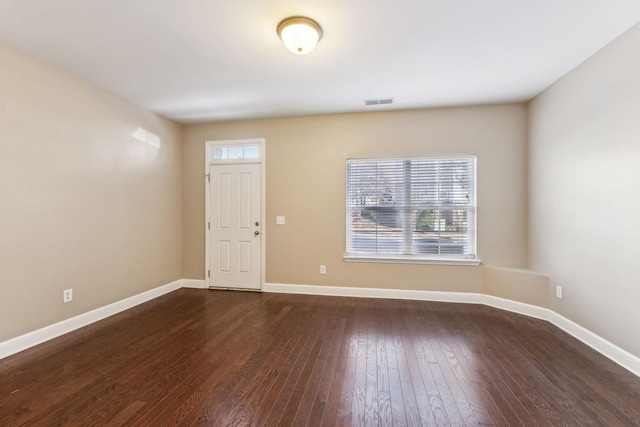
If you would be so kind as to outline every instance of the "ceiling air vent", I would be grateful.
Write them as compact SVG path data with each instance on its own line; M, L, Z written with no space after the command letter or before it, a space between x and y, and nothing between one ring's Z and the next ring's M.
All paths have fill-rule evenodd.
M381 99L365 99L364 101L364 105L366 106L381 105L388 105L393 103L394 102L394 98L385 98Z

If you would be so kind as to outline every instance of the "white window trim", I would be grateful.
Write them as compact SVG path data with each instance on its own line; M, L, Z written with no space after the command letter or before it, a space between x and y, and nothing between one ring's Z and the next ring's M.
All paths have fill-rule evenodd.
M483 263L479 258L429 258L407 255L399 256L375 255L356 255L346 254L342 257L345 262L365 263L381 263L404 264L420 264L445 265L479 266Z
M474 191L476 194L475 198L476 202L474 220L475 240L474 238L476 255L464 255L457 257L439 257L419 255L366 254L361 255L345 253L343 257L344 262L365 263L381 263L404 264L446 265L471 266L478 266L483 263L477 256L477 219L478 215L477 192L477 163L475 169ZM349 160L367 161L394 160L415 160L425 158L440 158L445 159L449 158L472 157L476 158L477 162L477 154L455 154L398 157L385 157L367 158L347 159L347 164Z
M212 164L255 164L257 163L264 164L265 138L257 138L255 139L229 140L209 141L205 142L206 149L205 166L207 167ZM250 158L215 159L213 155L214 148L231 148L234 147L259 147L259 157Z

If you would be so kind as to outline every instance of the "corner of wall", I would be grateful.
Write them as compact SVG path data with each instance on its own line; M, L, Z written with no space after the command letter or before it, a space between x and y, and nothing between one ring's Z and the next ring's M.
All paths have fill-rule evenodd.
M549 291L549 277L528 269L509 268L486 266L482 266L482 293L488 295L519 302L544 308L550 308Z

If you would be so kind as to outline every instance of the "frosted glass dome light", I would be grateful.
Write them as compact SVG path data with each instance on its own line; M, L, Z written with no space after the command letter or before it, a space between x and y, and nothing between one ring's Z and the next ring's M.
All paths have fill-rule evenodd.
M287 18L279 23L277 28L277 32L287 49L296 54L302 55L311 52L315 47L322 36L322 29L316 22L309 18L296 16Z

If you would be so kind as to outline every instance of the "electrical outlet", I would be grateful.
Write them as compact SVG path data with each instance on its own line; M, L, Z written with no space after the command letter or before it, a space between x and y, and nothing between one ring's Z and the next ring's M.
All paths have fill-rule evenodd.
M285 225L285 216L277 216L276 219L276 224L279 225Z
M557 285L556 286L556 296L557 298L562 299L563 298L562 287L563 286Z
M63 302L66 303L71 302L73 299L73 289L67 289L63 291Z
M321 275L325 275L326 273L326 265L320 265L320 273Z

